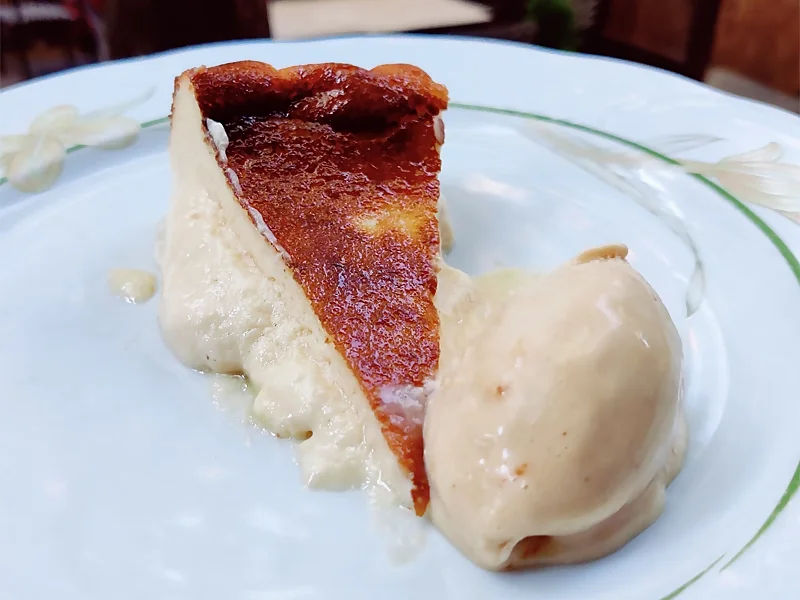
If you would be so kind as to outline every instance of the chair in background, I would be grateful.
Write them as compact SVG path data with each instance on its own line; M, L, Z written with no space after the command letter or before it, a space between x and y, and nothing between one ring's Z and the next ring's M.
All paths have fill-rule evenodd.
M105 21L110 57L114 59L145 55L198 44L236 40L266 38L271 36L266 0L106 0Z
M84 0L55 1L49 0L26 1L22 0L0 0L0 77L3 81L25 79L98 60L98 37L91 24L88 8Z

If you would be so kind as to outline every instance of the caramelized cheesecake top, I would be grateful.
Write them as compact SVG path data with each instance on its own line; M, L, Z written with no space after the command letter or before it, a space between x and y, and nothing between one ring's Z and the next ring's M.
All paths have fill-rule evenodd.
M258 229L281 253L333 343L355 373L383 430L384 437L411 479L415 512L423 515L430 497L423 459L422 423L428 386L435 378L439 356L439 319L433 300L437 287L439 170L443 128L437 116L447 105L447 90L418 68L406 65L385 65L368 70L341 64L306 65L277 70L266 64L248 61L186 71L182 76L191 80L203 117L223 124L229 141L224 153L218 152L218 161L228 172L232 190Z

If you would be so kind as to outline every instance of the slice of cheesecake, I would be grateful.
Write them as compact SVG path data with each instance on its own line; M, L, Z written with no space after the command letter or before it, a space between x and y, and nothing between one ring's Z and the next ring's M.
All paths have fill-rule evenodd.
M167 342L184 362L198 369L248 374L260 390L257 404L267 425L278 434L312 438L300 445L320 444L344 417L334 407L334 397L344 397L358 416L349 429L362 431L370 452L389 455L409 484L411 502L418 515L424 514L430 494L423 461L422 423L425 403L436 374L439 356L439 319L434 303L440 247L437 213L439 194L440 149L444 133L439 115L447 106L447 91L415 66L385 64L370 71L343 64L307 65L278 70L266 64L248 61L186 71L175 80L170 150L174 181L172 205L167 219L161 323Z

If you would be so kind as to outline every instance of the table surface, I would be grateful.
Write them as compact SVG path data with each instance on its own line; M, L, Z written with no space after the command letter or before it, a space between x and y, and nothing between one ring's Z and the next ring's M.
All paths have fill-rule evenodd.
M491 9L484 5L467 0L391 0L273 0L268 5L271 32L275 39L294 39L327 36L352 33L379 33L488 23L492 18Z

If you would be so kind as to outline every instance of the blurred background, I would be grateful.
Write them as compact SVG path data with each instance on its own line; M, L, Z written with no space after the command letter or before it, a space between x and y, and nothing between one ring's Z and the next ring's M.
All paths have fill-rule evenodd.
M511 40L578 52L621 58L670 70L725 90L800 112L800 0L0 0L0 87L70 67L112 59L139 56L195 44L240 39L270 38L281 40L364 33L417 32L475 36Z

